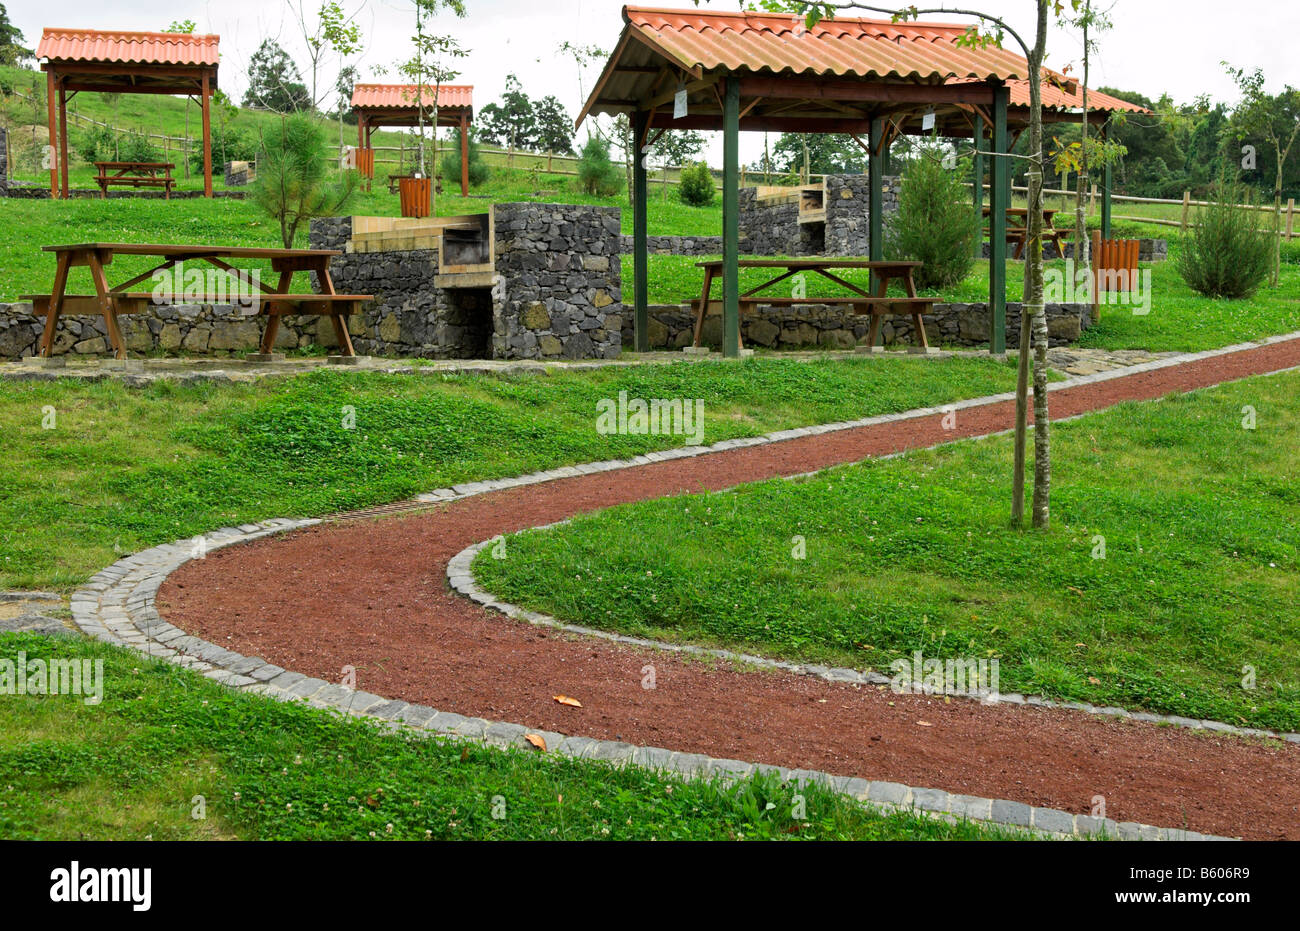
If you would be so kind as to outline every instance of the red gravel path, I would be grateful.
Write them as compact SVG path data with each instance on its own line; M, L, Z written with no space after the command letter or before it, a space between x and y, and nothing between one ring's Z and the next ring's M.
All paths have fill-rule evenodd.
M1081 812L1100 794L1112 818L1233 836L1300 839L1300 748L1102 718L1078 712L911 697L770 671L745 671L564 635L486 611L449 591L445 575L447 560L472 542L616 504L797 473L955 439L931 416L483 494L412 516L324 525L215 552L178 570L160 591L159 606L171 622L208 640L334 682L346 664L357 667L359 688L455 712L565 733L898 782ZM1300 339L1052 392L1053 418L1300 365ZM956 436L976 436L1010 428L1014 405L998 402L958 412ZM657 689L643 690L641 668L649 661L656 666ZM580 698L583 708L560 706L551 697L561 693Z

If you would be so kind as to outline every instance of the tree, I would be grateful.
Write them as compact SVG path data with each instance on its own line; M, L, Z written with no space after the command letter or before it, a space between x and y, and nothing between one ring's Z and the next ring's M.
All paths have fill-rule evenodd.
M10 22L7 11L4 4L0 3L0 65L15 65L34 57L34 52L23 44L25 40L21 31Z
M490 103L479 112L479 135L482 141L493 143L511 149L533 149L537 147L538 133L538 122L534 107L515 74L507 74L500 104Z
M806 182L809 175L845 173L860 173L866 170L866 154L849 136L826 134L802 134L786 133L779 138L772 150L771 159L780 171L797 175Z
M339 56L341 69L341 60L361 50L361 32L354 20L362 8L359 6L350 16L336 0L322 2L317 12L314 25L309 25L306 7L307 0L298 0L289 4L296 13L310 63L310 108L319 109L325 95L329 91L319 92L319 72L325 55L331 51Z
M1026 78L1030 93L1028 147L1027 250L1017 388L1017 408L1013 478L1012 523L1017 526L1023 523L1027 421L1028 367L1031 347L1033 351L1035 470L1032 518L1034 527L1045 529L1049 526L1050 476L1050 423L1047 392L1047 359L1048 337L1044 303L1042 190L1044 169L1041 89L1042 67L1045 56L1049 9L1062 16L1067 5L1077 14L1084 0L1033 0L1037 21L1032 46L1004 19L976 10L942 6L927 8L912 6L900 9L847 0L763 0L764 8L790 10L803 14L809 27L850 8L890 15L895 22L917 19L926 14L969 17L977 20L957 42L962 47L1000 46L1006 36L1010 36L1022 50L1027 61Z
M573 123L560 100L551 94L536 102L534 108L536 127L536 140L540 150L560 154L573 155Z
M1268 95L1264 89L1264 74L1258 69L1249 74L1224 62L1224 66L1241 91L1242 98L1233 114L1233 130L1239 143L1252 136L1261 139L1269 145L1275 157L1276 171L1274 182L1273 265L1271 273L1271 285L1276 288L1279 283L1281 239L1281 207L1284 167L1300 133L1300 90L1288 85L1276 96ZM1242 166L1248 170L1255 168L1254 163L1243 156Z
M257 179L253 188L254 199L280 226L282 242L285 248L293 248L298 230L313 218L336 213L350 197L356 183L352 172L339 173L340 180L331 182L330 162L326 159L324 131L318 123L303 114L283 115L278 124L264 134L258 160Z
M274 39L266 38L252 57L248 70L249 86L243 98L243 104L248 107L286 113L295 112L308 108L311 104L310 95L302 80L300 72L286 51Z

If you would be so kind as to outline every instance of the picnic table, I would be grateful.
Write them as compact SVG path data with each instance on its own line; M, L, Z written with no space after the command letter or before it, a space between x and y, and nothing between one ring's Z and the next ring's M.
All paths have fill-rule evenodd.
M249 314L267 317L260 347L263 354L272 353L281 315L313 314L330 316L341 354L355 356L345 317L358 312L365 302L373 300L372 295L343 295L336 293L329 269L331 259L341 253L336 250L298 250L294 249L173 244L104 243L44 246L43 251L55 253L57 261L52 293L21 296L33 303L33 314L46 317L40 344L40 356L50 357L60 314L102 314L116 358L126 359L126 349L117 320L118 314L138 312L151 303L232 303L227 296L156 295L151 292L134 292L129 289L153 277L155 273L189 261L204 261L244 284L243 292L253 295ZM161 260L152 268L115 286L109 286L105 269L116 256L150 256ZM279 277L276 286L268 286L248 270L234 267L225 260L267 260ZM92 296L65 293L71 267L87 266L96 292ZM290 293L294 273L316 273L319 289L318 293Z
M1020 259L1028 239L1028 228L1027 223L1029 212L1028 208L1006 208L1007 225L1006 230L1006 241L1016 245L1014 257ZM1070 235L1070 230L1056 229L1053 224L1053 218L1061 210L1052 208L1045 208L1041 211L1043 218L1043 239L1056 242L1058 256L1064 256L1063 240ZM989 206L983 206L982 211L984 218L990 216L991 211Z
M101 190L101 198L106 198L109 186L150 187L164 187L165 199L169 199L175 182L171 175L171 171L175 166L173 162L99 161L93 163L98 170L95 180Z
M890 314L906 314L911 316L916 330L917 351L929 352L929 345L921 314L932 312L934 299L918 297L912 271L923 263L912 261L876 261L857 259L812 258L786 259L740 259L739 268L765 268L779 271L773 278L740 294L740 314L752 313L759 304L776 306L823 305L849 305L856 314L871 314L868 349L876 348L881 317ZM788 297L764 293L772 286L804 272L817 274L853 292L855 297ZM690 300L696 315L693 346L699 348L705 314L710 307L710 294L714 280L721 276L723 260L710 260L696 263L705 272L701 298ZM865 269L871 271L874 281L874 293L870 293L836 274L833 270ZM889 285L894 280L900 281L907 297L887 297Z

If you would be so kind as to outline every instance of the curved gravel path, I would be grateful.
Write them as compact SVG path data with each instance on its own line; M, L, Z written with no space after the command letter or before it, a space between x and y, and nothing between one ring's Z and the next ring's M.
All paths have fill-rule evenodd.
M447 565L459 552L488 538L624 502L729 486L1005 430L1011 425L1015 405L1003 396L959 404L956 431L945 430L940 410L901 415L694 455L557 478L533 477L525 485L491 490L493 483L434 494L453 499L429 512L385 519L332 522L266 537L186 562L162 584L157 605L168 621L214 644L326 682L339 681L345 665L357 668L358 687L371 699L383 696L491 721L511 721L539 731L824 772L879 784L941 787L950 811L989 818L989 804L1036 806L1074 819L1068 831L1082 829L1097 796L1105 798L1108 819L1250 838L1300 838L1300 746L1280 740L1250 739L1194 729L1053 708L893 695L870 685L694 659L639 646L577 636L507 618L465 599L447 586ZM1053 418L1069 417L1117 403L1300 366L1300 339L1286 338L1056 385L1052 392ZM656 688L642 688L646 665L654 666ZM581 708L556 703L558 694L578 697ZM992 819L1019 824L1022 813L1000 818L994 806ZM929 807L914 789L906 801Z

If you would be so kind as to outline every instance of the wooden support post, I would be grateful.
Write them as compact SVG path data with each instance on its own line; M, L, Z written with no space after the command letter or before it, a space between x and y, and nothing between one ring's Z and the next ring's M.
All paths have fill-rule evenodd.
M212 167L211 134L210 108L211 98L210 77L205 71L201 80L201 94L204 170L204 197L213 198Z
M633 182L634 332L634 349L638 352L649 352L648 319L648 232L647 173L642 152L634 152ZM650 118L649 111L637 111L633 118L633 139L640 140L644 137Z
M52 198L57 198L59 194L59 166L58 162L59 136L56 109L57 87L54 70L49 70L47 74L48 147L46 154L50 172L50 190Z
M1190 190L1185 190L1183 195L1182 202L1181 227L1182 232L1186 233L1188 227L1190 208Z
M1287 203L1286 214L1286 238L1289 242L1293 238L1295 230L1294 224L1295 202L1295 198L1289 198Z
M463 113L460 118L460 144L461 166L461 187L462 197L467 197L469 192L469 154L468 125L467 118Z
M870 121L868 144L868 231L869 239L868 246L869 258L873 261L882 261L883 254L883 162L886 155L885 148L883 119L875 118ZM869 277L871 293L876 293L877 276L874 270Z
M58 159L61 175L61 183L63 198L70 197L70 191L68 161L68 139L66 93L64 82L59 80L59 134L60 138Z
M739 254L738 249L739 227L739 79L729 75L725 80L723 125L724 131L723 230L723 341L722 350L725 357L739 358Z
M1107 239L1111 238L1111 226L1112 204L1111 198L1112 174L1111 160L1107 160L1103 167L1102 190L1101 227L1102 238ZM1104 142L1108 137L1109 121L1101 126L1100 135Z
M990 340L990 352L995 355L1006 355L1006 213L1010 200L1010 165L1005 153L1008 149L1007 122L1008 89L1003 85L995 86L991 148L992 162L990 169L990 266L989 270Z
M983 188L985 159L982 153L984 132L984 122L982 116L977 113L973 119L973 138L975 151L973 157L973 200L976 222L982 231L983 225L983 217L982 213L984 194ZM975 251L975 259L982 258L983 236L976 236Z

